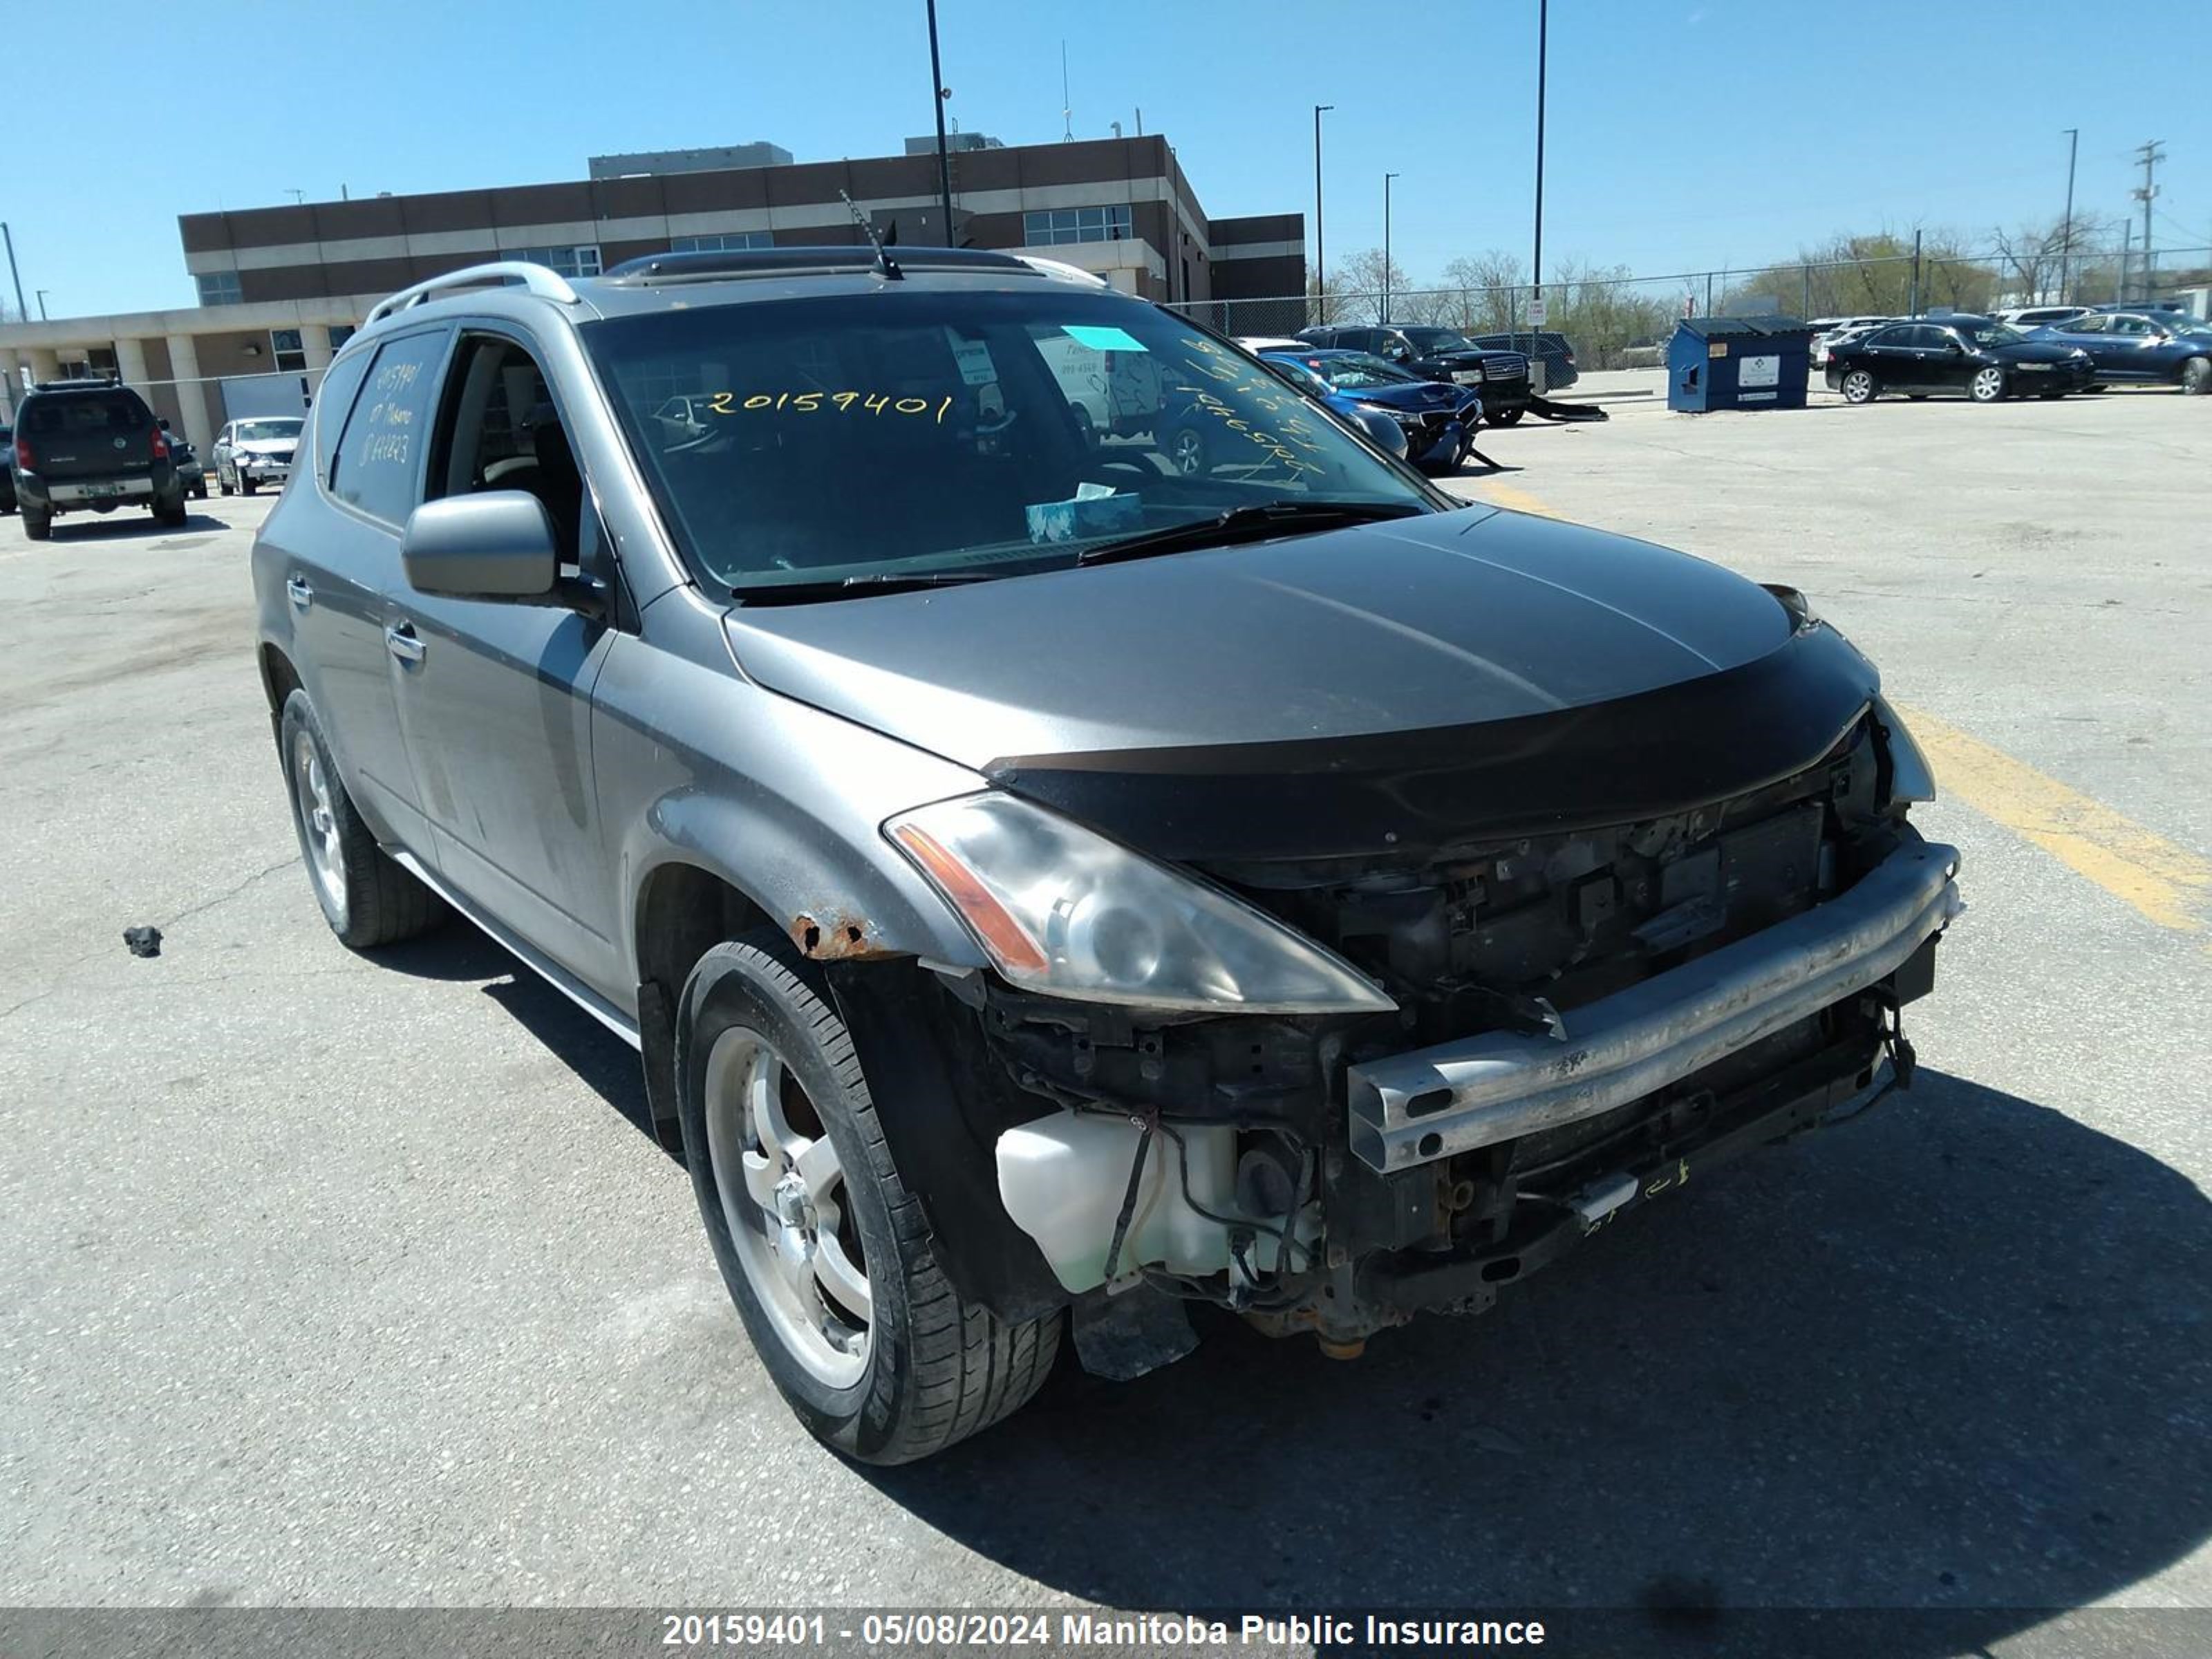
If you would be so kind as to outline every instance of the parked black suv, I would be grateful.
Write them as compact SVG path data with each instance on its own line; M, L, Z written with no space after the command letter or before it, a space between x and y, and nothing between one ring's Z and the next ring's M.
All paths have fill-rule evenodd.
M17 410L12 447L13 485L27 537L36 541L49 538L54 514L82 509L106 514L125 504L148 506L163 526L183 526L187 517L185 487L173 464L166 434L140 394L112 380L43 382L25 395Z
M1471 343L1487 350L1525 351L1531 349L1543 368L1544 391L1552 393L1570 387L1580 379L1572 344L1561 332L1548 331L1537 331L1533 336L1528 331L1496 333L1471 337Z
M1484 349L1452 328L1427 325L1317 325L1300 331L1298 337L1318 346L1367 351L1431 380L1480 387L1485 420L1494 426L1516 424L1529 404L1530 392L1527 356L1517 350Z

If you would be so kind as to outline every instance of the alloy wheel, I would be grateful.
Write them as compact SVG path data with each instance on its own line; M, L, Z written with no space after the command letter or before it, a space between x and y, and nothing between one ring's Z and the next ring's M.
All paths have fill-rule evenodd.
M1974 398L1979 401L1995 401L2001 396L2003 389L2003 375L2002 371L1995 368L1984 368L1974 375L1972 385L1972 392Z
M710 1164L732 1244L756 1297L788 1352L814 1376L831 1387L849 1387L864 1375L869 1358L872 1307L865 1261L837 1152L813 1103L784 1059L762 1033L734 1025L715 1038L705 1070L705 1122Z
M346 886L343 847L329 780L318 750L307 731L297 731L294 739L291 773L295 808L311 873L332 908L341 916L344 914Z

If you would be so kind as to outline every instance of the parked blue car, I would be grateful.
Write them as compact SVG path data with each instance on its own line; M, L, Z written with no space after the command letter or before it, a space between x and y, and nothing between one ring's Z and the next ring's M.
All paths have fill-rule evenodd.
M1458 465L1473 443L1481 409L1479 393L1471 388L1420 380L1370 354L1346 349L1314 349L1295 353L1262 353L1264 359L1303 378L1312 392L1338 412L1357 418L1382 415L1397 424L1405 437L1407 459L1419 466L1447 471Z
M2172 383L2191 393L2212 392L2212 327L2184 314L2156 311L2095 312L2034 332L2034 339L2081 349L2092 358L2098 381Z

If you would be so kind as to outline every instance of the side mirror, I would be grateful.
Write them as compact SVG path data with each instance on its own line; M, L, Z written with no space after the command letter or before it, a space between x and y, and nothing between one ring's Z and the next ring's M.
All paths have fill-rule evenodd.
M403 535L400 555L406 581L417 592L474 599L543 599L553 594L559 580L558 552L553 527L542 503L530 493L511 490L468 495L427 501L411 513Z

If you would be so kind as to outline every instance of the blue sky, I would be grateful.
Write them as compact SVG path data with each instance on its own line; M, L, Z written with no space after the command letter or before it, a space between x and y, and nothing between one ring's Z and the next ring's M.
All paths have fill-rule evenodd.
M174 224L178 212L325 198L582 177L587 154L773 139L804 160L887 154L931 124L922 0L727 0L722 4L305 1L159 12L174 51L148 50L149 6L44 0L12 14L9 57L18 70L0 213L13 227L25 290L46 287L54 316L191 303ZM2077 208L2111 217L2131 210L2134 146L2164 139L2157 239L2163 246L2212 244L2212 103L2193 71L2203 48L2158 39L2188 9L2130 8L2118 22L2046 0L2006 7L2002 24L1881 0L1556 0L1552 8L1546 250L1654 275L1782 258L1831 233L1928 224L1969 232L2057 215L2063 203L2067 125L2081 128ZM1105 137L1113 120L1167 134L1211 214L1312 209L1312 105L1330 102L1326 147L1328 248L1340 256L1381 241L1382 173L1395 169L1394 253L1419 279L1458 254L1529 246L1536 0L1454 0L1425 9L1285 0L939 0L951 110L963 125L1020 143L1061 135L1060 43L1066 42L1076 135ZM1908 59L1876 46L1892 31L1916 42Z

